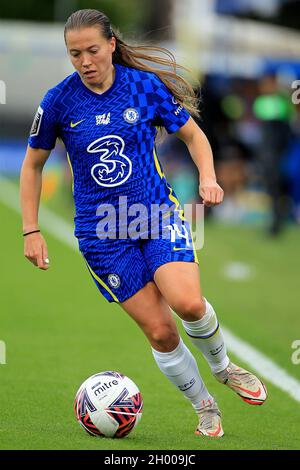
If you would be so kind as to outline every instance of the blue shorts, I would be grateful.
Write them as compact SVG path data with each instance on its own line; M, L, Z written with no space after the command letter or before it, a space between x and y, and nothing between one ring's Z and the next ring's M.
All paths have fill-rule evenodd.
M193 245L192 237L189 224L185 222L186 234L185 238L170 231L170 235L168 238L130 239L111 239L101 240L97 238L92 239L88 238L79 239L79 248L86 262L88 268L99 290L109 302L123 302L131 297L147 284L149 281L153 281L155 271L162 265L173 261L194 262L198 263L197 255Z

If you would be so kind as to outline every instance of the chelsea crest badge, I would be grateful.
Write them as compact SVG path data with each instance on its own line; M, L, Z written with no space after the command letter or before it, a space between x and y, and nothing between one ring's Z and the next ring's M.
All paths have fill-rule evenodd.
M136 123L139 119L139 115L138 111L134 108L127 108L123 113L123 117L125 121L131 124L132 124Z

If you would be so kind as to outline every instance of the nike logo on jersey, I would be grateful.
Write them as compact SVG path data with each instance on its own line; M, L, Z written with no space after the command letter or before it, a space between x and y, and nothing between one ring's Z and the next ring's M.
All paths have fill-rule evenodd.
M71 121L70 126L72 128L76 127L78 125L86 119L83 119L74 123Z
M179 248L175 247L174 246L173 251L186 250L187 248L186 247L182 248Z

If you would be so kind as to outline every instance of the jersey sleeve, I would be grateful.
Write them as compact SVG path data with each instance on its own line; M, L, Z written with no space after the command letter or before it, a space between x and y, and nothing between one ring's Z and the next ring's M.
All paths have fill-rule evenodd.
M176 132L180 128L186 123L190 116L190 115L186 109L178 103L173 95L169 90L166 85L162 82L158 76L155 76L153 83L154 92L153 99L155 110L154 125L158 126L162 126L166 129L169 134Z
M29 146L33 148L40 148L48 150L52 150L55 146L56 140L58 136L58 127L57 114L53 106L53 94L49 90L44 97L36 112L32 125L28 141Z

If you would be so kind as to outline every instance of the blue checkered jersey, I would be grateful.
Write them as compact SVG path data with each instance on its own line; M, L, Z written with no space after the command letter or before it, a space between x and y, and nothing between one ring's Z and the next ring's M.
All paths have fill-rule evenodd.
M95 93L85 86L76 71L46 93L37 111L32 127L28 143L32 148L53 149L57 138L61 138L65 145L73 176L73 189L76 213L75 218L75 235L89 237L95 234L101 211L98 207L109 204L119 210L120 200L129 207L136 203L143 203L147 208L151 203L161 204L165 203L173 207L177 200L173 190L167 182L155 151L155 138L158 126L164 126L168 133L174 133L188 121L189 114L176 100L165 85L156 74L114 64L116 71L115 79L111 87L102 94Z

